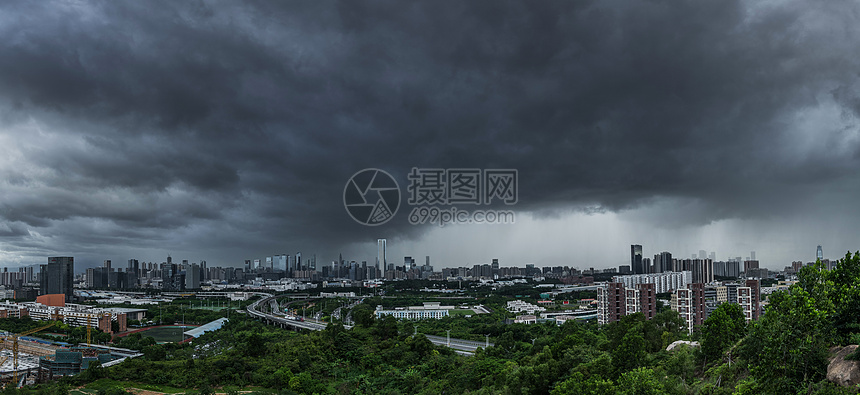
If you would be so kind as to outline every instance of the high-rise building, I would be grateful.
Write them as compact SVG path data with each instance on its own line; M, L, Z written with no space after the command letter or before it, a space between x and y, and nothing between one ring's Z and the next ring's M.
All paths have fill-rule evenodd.
M377 239L377 251L376 268L382 270L387 270L387 243L386 239Z
M48 265L41 265L42 271L41 294L62 294L66 295L66 301L70 301L73 297L74 271L74 257L48 257Z
M654 256L654 262L653 260L654 268L654 273L661 273L670 271L674 271L673 264L672 254L664 251Z
M820 245L817 246L816 255L816 259L819 260L823 260L823 253L822 246Z
M710 283L714 281L714 277L713 262L709 259L695 259L691 261L692 281L694 283Z
M642 245L631 245L631 266L634 274L646 274L647 272L643 265L642 256Z
M736 278L740 276L740 261L735 258L729 260L726 264L726 276L729 277Z
M750 258L750 260L756 260L756 253L755 251L751 251Z
M185 281L185 289L196 289L200 288L200 268L197 264L193 264L186 270Z
M624 316L642 312L646 319L651 319L656 313L657 308L655 284L649 283L644 283L636 284L632 287L628 287L624 284L619 282L610 282L605 285L597 288L598 309L597 313L598 317L598 324L606 324L620 320Z
M109 273L111 270L111 260L104 260L103 262L103 266Z
M759 261L753 259L744 261L744 273L750 273L751 269L758 269L759 267Z

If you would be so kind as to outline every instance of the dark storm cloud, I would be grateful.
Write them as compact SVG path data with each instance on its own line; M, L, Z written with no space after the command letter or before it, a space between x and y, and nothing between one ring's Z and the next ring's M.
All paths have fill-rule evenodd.
M852 2L829 2L811 7L802 2L497 2L423 3L417 2L295 2L188 2L6 3L0 15L0 117L11 159L0 164L4 180L0 214L7 223L0 231L6 251L28 251L34 244L47 253L86 244L95 257L101 247L126 243L135 248L175 248L233 263L242 256L305 248L327 248L384 235L413 236L424 228L408 226L403 215L378 230L355 225L342 207L341 195L346 178L366 167L382 168L398 176L402 188L410 167L517 168L520 176L519 210L551 215L561 210L623 210L667 199L689 200L695 209L676 213L669 223L701 223L726 218L769 215L797 207L811 192L857 181L858 62L856 53L858 5ZM70 223L87 231L69 232Z

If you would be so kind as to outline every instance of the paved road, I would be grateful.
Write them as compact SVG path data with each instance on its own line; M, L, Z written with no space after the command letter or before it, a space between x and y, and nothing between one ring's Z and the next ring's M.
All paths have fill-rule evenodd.
M479 348L485 348L488 346L492 347L495 344L491 342L490 343L452 338L450 340L450 344L448 344L448 339L443 336L425 335L433 344L442 345L458 350L473 353Z
M260 306L268 303L275 298L275 296L266 294L261 294L266 296L261 299L251 304L246 309L249 314L270 323L302 329L315 330L325 330L327 323L311 319L307 319L303 321L282 317L260 311ZM450 341L445 337L430 335L424 335L434 344L450 347L462 355L473 355L478 347L486 348L488 345L493 347L493 343L450 338ZM347 329L352 328L352 325L343 325Z

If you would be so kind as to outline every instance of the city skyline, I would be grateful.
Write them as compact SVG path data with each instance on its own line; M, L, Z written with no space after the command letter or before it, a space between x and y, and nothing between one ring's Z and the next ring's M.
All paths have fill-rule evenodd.
M385 238L392 263L404 256L432 256L436 267L460 266L492 259L518 264L612 267L630 262L629 245L643 244L645 259L664 250L685 258L705 247L720 259L756 250L764 267L780 268L796 260L811 260L819 243L830 260L860 249L858 196L860 192L860 59L854 55L860 32L855 26L860 3L841 1L823 3L734 1L672 6L652 2L460 3L441 8L428 3L100 3L49 1L0 4L0 88L0 267L40 264L48 256L75 256L80 266L131 259L160 262L167 253L220 266L233 266L282 251L304 251L327 263L340 253L375 262L377 239ZM516 170L516 193L504 202L452 205L458 209L511 210L516 223L439 225L410 223L410 173L415 169ZM344 201L347 182L366 169L380 169L399 186L374 190L387 198L370 224L357 223L346 206L360 213L367 201Z
M632 261L634 251L639 253L640 264L648 263L657 268L657 272L672 271L671 259L682 260L691 258L697 260L697 254L675 254L671 251L662 250L651 253L643 245L630 245L631 253L626 263L608 264L579 265L562 262L550 263L542 265L531 262L507 262L503 259L493 256L480 261L467 262L446 265L433 264L437 269L467 267L477 264L498 264L505 267L524 267L531 264L537 267L558 266L567 266L581 270L592 268L599 270L630 266L632 274L648 274L648 267L642 266L641 272L637 272ZM809 263L819 259L827 259L835 261L844 257L844 254L837 257L824 256L822 245L817 245L813 259L798 258L785 263L760 261L754 251L750 251L745 255L738 255L715 259L715 251L697 250L700 252L706 251L706 259L710 259L714 262L738 262L742 265L747 260L757 261L761 267L774 271L779 271L795 262ZM296 259L301 259L301 251L294 254L281 253L243 259L244 264L208 264L213 267L247 268L248 262L258 262L258 266L251 265L252 269L267 267L274 269L284 270L287 265L295 265ZM378 261L363 257L345 256L342 252L337 254L337 260L316 260L316 254L312 254L316 267L327 266L337 261L364 263L374 267ZM387 253L387 239L377 239L376 244L377 254L384 253L390 266L400 266L399 257L425 256L428 263L432 254L424 255L397 255L393 261ZM101 265L90 262L82 262L79 258L76 273L84 273L86 269L104 267L110 270L113 259L103 259ZM142 260L135 258L121 260L154 264L171 263L172 256L168 254L165 260ZM5 269L38 268L45 263L33 263L28 265L8 267L0 265ZM206 258L199 261L182 259L181 264L207 264Z

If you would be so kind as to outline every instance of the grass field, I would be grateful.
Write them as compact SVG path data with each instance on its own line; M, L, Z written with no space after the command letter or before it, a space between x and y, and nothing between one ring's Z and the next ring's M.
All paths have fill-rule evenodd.
M473 310L469 309L455 309L451 310L447 310L449 311L449 315L453 316L457 316L474 315L476 314Z
M185 328L178 326L170 326L168 327L163 327L155 328L140 332L143 337L152 336L158 343L173 342L178 342L184 340L185 336L183 332L194 328L190 326Z

